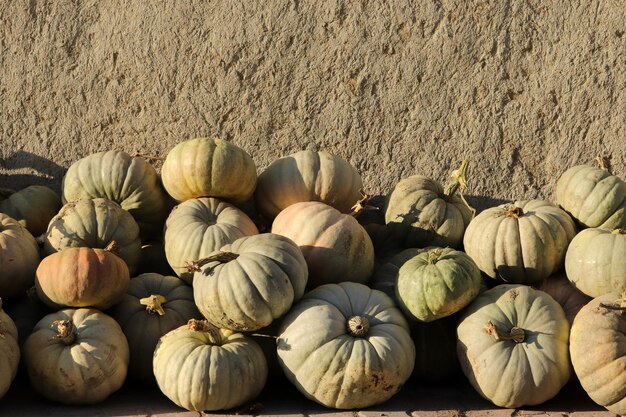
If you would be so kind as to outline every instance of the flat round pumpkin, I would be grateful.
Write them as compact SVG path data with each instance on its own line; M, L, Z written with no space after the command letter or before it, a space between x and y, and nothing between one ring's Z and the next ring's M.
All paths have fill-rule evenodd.
M20 357L20 351L18 343L18 334L17 329L13 321L3 310L2 300L0 298L0 399L5 395L17 373Z
M33 285L36 270L40 260L38 246L34 238L19 222L4 214L0 213L0 297L15 297L24 294L27 289Z
M0 213L4 213L21 223L33 236L37 237L44 233L50 220L54 217L61 207L61 198L57 193L48 187L37 185L32 185L18 191L4 189L0 189Z

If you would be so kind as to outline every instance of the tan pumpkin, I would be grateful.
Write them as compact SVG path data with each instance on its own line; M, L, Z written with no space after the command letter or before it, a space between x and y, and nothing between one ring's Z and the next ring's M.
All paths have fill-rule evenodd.
M3 310L2 300L0 298L0 399L5 395L17 373L20 357L20 351L18 343L18 334L16 326L13 321Z
M4 214L0 213L0 297L15 297L24 294L27 289L33 285L36 270L40 259L38 246L33 236L16 220Z
M363 283L368 282L374 266L374 252L373 245L366 231L353 216L342 213L332 207L320 202L304 202L291 205L281 212L275 219L272 226L272 232L283 235L293 240L300 247L308 265L309 273L309 289L323 284L350 281Z
M563 309L571 326L575 317L583 306L584 307L592 298L577 290L564 272L560 272L550 276L542 281L539 289L547 293L559 303Z
M50 220L54 217L61 207L61 198L57 193L48 187L37 185L32 185L18 191L4 189L0 189L0 213L4 213L20 222L33 236L37 237L44 233Z

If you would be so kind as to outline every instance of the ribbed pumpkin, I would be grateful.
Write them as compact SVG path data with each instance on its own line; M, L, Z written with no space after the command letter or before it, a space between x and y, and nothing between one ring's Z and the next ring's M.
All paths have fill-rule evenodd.
M569 379L570 371L568 348L569 325L561 306L546 293L523 285L502 284L482 293L465 310L457 329L459 358L463 372L479 394L500 407L514 408L541 404L555 396Z
M591 297L595 297L613 292L621 293L626 291L626 229L609 230L597 228L591 228L582 231L575 236L568 248L565 260L565 267L567 276L576 288Z
M255 201L260 212L269 219L273 219L278 213L292 204L300 202L316 201L325 203L344 213L348 213L361 197L362 181L360 175L350 163L342 158L324 151L303 150L275 161L259 176L257 188L255 194Z
M561 305L571 326L575 317L583 306L585 306L592 298L577 290L564 272L559 272L543 280L538 288L547 293Z
M241 148L229 142L220 139L202 138L196 138L179 143L169 151L161 171L161 176L165 189L176 201L181 202L192 198L203 197L214 197L223 199L236 204L244 202L252 196L256 185L257 178L256 167L251 157Z
M288 379L307 397L327 407L341 409L363 408L384 402L397 393L409 377L413 369L415 357L415 347L410 337L407 322L388 295L358 283L345 282L338 284L329 284L321 286L307 293L301 301L297 303L284 319L277 342L279 361Z
M309 269L309 289L323 284L350 281L366 283L369 279L374 267L374 252L372 243L367 233L353 216L341 213L332 207L320 202L303 202L291 205L280 213L273 222L272 232L286 236L293 240L299 246L303 253Z
M408 248L397 253L391 257L385 262L375 268L371 278L371 288L382 291L393 299L396 300L396 290L399 272L401 267L408 261L416 256L424 249L412 248Z
M620 415L626 415L626 374L624 370L626 359L626 316L622 313L626 306L624 296L617 293L610 293L595 298L582 308L574 320L570 335L570 350L572 363L576 374L582 386L592 400L611 411Z
M134 275L141 253L141 244L139 227L133 217L116 203L110 200L102 198L82 200L65 204L58 214L51 220L44 238L44 253L48 255L72 247L105 248L115 241L115 253L126 262L131 276Z
M573 221L566 212L544 200L527 200L510 203L487 209L474 218L467 228L464 239L464 248L483 272L492 278L499 278L510 283L532 283L540 281L562 268L567 247L577 231Z
M0 399L5 395L17 373L18 366L20 361L20 351L18 343L18 331L13 321L3 310L2 300L0 298Z
M214 198L200 198L188 200L175 207L170 214L166 222L164 239L166 256L170 265L177 275L190 284L194 275L187 270L186 266L194 261L205 257L224 246L242 237L258 234L257 228L250 218L242 211L230 204Z
M45 186L36 185L32 185L18 191L6 189L0 189L0 213L4 213L18 221L34 236L39 236L46 231L47 226L50 220L54 217L61 207L61 198L51 189Z
M577 165L566 170L559 179L556 186L556 203L573 216L583 228L590 227L596 227L608 229L626 228L626 183L618 177L611 174L608 170L586 165Z
M69 248L44 258L37 269L35 283L37 294L42 301L51 308L57 309L62 306L75 307L92 307L104 310L119 302L127 290L130 279L127 265L123 260L107 250L86 248Z
M109 316L95 309L66 309L46 316L39 322L25 343L23 351L24 360L32 385L41 395L50 400L67 404L94 404L102 401L121 387L126 377L129 358L128 344L119 324Z
M36 270L40 259L38 246L32 235L17 221L7 215L0 213L0 297L14 297L23 294L29 287L33 285Z
M472 259L463 252L448 248L439 248L433 247L422 251L402 265L399 270L396 290L398 304L406 314L418 321L429 322L455 313L463 308L473 300L479 293L481 282L481 276L480 271Z
M231 409L242 405L256 397L264 387L268 373L266 360L261 349L256 342L240 333L216 328L206 321L190 320L189 324L180 327L168 333L161 338L155 350L153 362L153 370L159 387L164 394L177 405L188 410L197 411L209 411Z
M129 344L130 353L129 376L136 378L149 383L154 381L152 358L159 339L168 332L185 324L192 318L198 319L202 316L197 309L193 297L193 290L177 277L160 275L155 273L146 273L132 279L127 292L122 299L111 311L111 316L120 324Z
M107 198L119 204L133 216L140 228L142 240L160 234L168 209L167 196L161 185L155 169L143 159L138 157L132 157L125 152L112 150L93 154L79 160L70 166L63 180L62 191L62 197L63 203L71 202L83 199L102 198Z
M283 236L269 233L240 238L194 264L196 269L193 280L194 297L199 310L210 322L219 327L239 331L255 330L270 325L273 320L285 314L291 307L293 302L301 298L304 292L308 275L306 263L298 246L291 240Z

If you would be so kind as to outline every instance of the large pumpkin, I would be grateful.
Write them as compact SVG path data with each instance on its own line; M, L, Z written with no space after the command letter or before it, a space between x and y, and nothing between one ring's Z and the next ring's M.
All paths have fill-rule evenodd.
M155 273L146 273L132 279L127 292L122 299L111 311L112 317L120 324L129 344L130 353L129 376L148 382L154 382L152 358L156 346L160 338L168 332L185 324L192 318L201 318L201 314L197 309L194 301L192 288L187 285L177 277L160 275Z
M360 198L363 185L360 175L350 163L342 158L324 151L303 150L275 161L259 176L255 199L259 211L269 219L273 219L278 213L292 204L300 202L316 201L325 203L344 213L349 213Z
M608 170L586 165L579 165L570 168L563 173L556 184L556 202L574 217L582 227L596 227L609 229L620 228L626 228L626 183L618 177L611 174Z
M539 287L539 289L547 293L559 303L563 309L571 326L574 319L582 307L586 305L592 298L577 290L564 272L560 272L550 276L542 281Z
M61 208L61 200L58 194L46 186L32 185L16 192L12 190L0 189L0 213L4 213L17 220L34 236L39 236L46 231L47 226L49 222Z
M204 258L195 264L197 270L193 279L194 298L199 310L210 322L219 327L240 331L256 330L271 324L273 320L285 314L291 307L293 302L301 298L304 292L308 276L306 263L298 246L293 241L283 236L269 233L241 238Z
M17 221L7 215L0 213L0 297L14 297L23 294L29 287L33 285L36 270L40 259L38 246L32 235Z
M130 279L128 268L123 260L105 249L82 248L69 248L44 258L37 269L35 282L37 294L42 301L51 308L57 309L62 306L75 307L92 307L103 310L108 308L119 302L127 290Z
M611 292L621 293L626 291L626 229L609 230L597 228L590 228L582 231L575 236L568 248L565 260L566 275L576 288L592 298Z
M408 324L389 296L358 283L344 282L339 284L329 284L321 286L306 294L300 302L296 304L283 321L277 342L279 361L288 379L308 398L330 408L347 409L363 408L384 402L398 392L411 374L415 358L415 347L409 335Z
M487 209L482 212L471 221L467 228L464 239L464 248L483 272L492 278L499 278L510 283L531 283L540 281L562 268L567 247L576 233L576 227L567 213L547 201L539 200L529 200L510 203Z
M205 257L224 246L242 237L258 234L257 228L250 218L242 211L230 204L214 198L200 198L188 200L175 207L170 214L166 222L164 239L166 256L170 265L177 275L190 284L194 275L187 270L186 266L192 262Z
M396 291L398 276L400 269L405 263L419 254L424 249L413 248L410 248L397 252L386 261L375 267L374 271L371 278L371 288L382 291L393 299L396 300Z
M235 203L242 203L252 196L256 185L257 178L256 167L253 160L244 150L229 142L220 139L198 138L181 142L169 151L161 171L163 185L172 198L179 202L198 197L217 197Z
M44 238L44 253L48 255L72 247L105 248L115 241L115 253L127 263L131 276L134 275L141 253L141 244L139 227L133 217L116 203L110 200L102 198L96 198L77 201L65 204L58 214L51 220Z
M12 320L3 310L2 300L0 298L0 399L4 396L10 387L11 384L16 375L20 359L20 351L18 343L18 334L16 326Z
M299 246L303 253L309 269L309 287L313 288L322 284L349 281L366 283L369 279L374 267L374 251L372 243L366 231L353 216L341 213L332 207L320 202L303 202L291 205L280 213L273 222L272 232L286 236L293 240Z
M128 344L119 324L109 316L95 309L66 309L46 316L39 322L25 343L23 351L24 360L32 385L41 395L50 400L67 404L94 404L100 402L121 387L126 377L129 358Z
M133 157L122 151L113 150L93 154L79 160L70 166L63 180L62 191L62 199L64 203L85 199L100 198L106 198L116 202L133 216L140 228L142 239L157 235L161 232L168 208L167 196L161 185L155 169L141 157Z
M478 393L500 407L514 408L541 404L555 396L569 379L570 373L568 349L569 325L561 306L546 293L523 285L502 284L482 293L465 310L457 329L459 359L464 373Z
M171 331L161 338L155 350L153 361L153 370L159 387L164 394L177 405L188 410L199 411L209 411L231 409L242 405L256 397L264 387L268 373L266 360L261 349L257 343L242 334L228 330L218 329L205 321L191 320L188 324Z
M626 306L626 302L623 296L618 293L609 293L595 298L582 308L574 320L571 330L570 339L570 350L573 367L582 387L595 402L620 415L626 415L626 373L624 369L626 365L626 316L622 313Z

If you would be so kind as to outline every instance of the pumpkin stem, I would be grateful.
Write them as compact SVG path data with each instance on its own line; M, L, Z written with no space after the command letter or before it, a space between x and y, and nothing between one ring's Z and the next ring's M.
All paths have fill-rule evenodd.
M607 171L611 174L611 165L610 158L606 156L600 155L596 156L596 160L600 168Z
M507 204L504 208L505 210L503 214L504 216L509 217L518 218L525 214L522 208L518 207L513 204Z
M220 331L217 327L205 320L190 319L188 322L188 328L193 331L198 331L206 334L209 340L210 344L220 346L223 342L223 340Z
M439 248L428 251L428 264L431 265L435 264L440 258L443 252L443 248Z
M119 246L115 240L112 240L104 249L104 250L117 255L119 252Z
M464 160L459 168L453 171L450 176L451 180L446 186L444 190L445 197L448 198L454 195L457 191L462 201L465 205L472 213L472 219L475 215L476 211L465 199L463 193L467 189L468 161Z
M619 229L614 229L612 232L612 234L617 234L622 235L626 234L626 229L621 229L621 228Z
M56 320L52 323L51 327L57 326L57 334L52 339L61 341L65 345L69 345L75 342L76 334L76 329L73 323L69 320Z
M165 315L165 312L162 306L167 301L165 297L157 294L158 295L151 295L148 297L140 299L139 301L141 305L145 305L148 313L158 313L159 317Z
M208 275L212 274L213 269L220 264L224 264L234 260L238 258L240 255L232 252L218 252L217 254L198 260L191 262L185 262L185 267L188 272L202 272L201 267L210 263L215 262L218 264L208 268L203 272L204 275Z
M516 343L522 343L525 339L525 330L519 327L515 326L511 328L508 334L500 332L492 321L490 321L486 324L485 329L486 333L492 335L497 341L504 340L512 340Z
M369 204L369 200L371 199L371 196L365 193L363 189L359 190L361 195L361 199L360 199L352 206L350 215L357 218L359 214L366 210L379 210L379 207L374 206Z
M360 316L352 316L348 321L347 325L347 329L350 334L355 337L364 337L368 334L370 327L369 322L366 317Z

